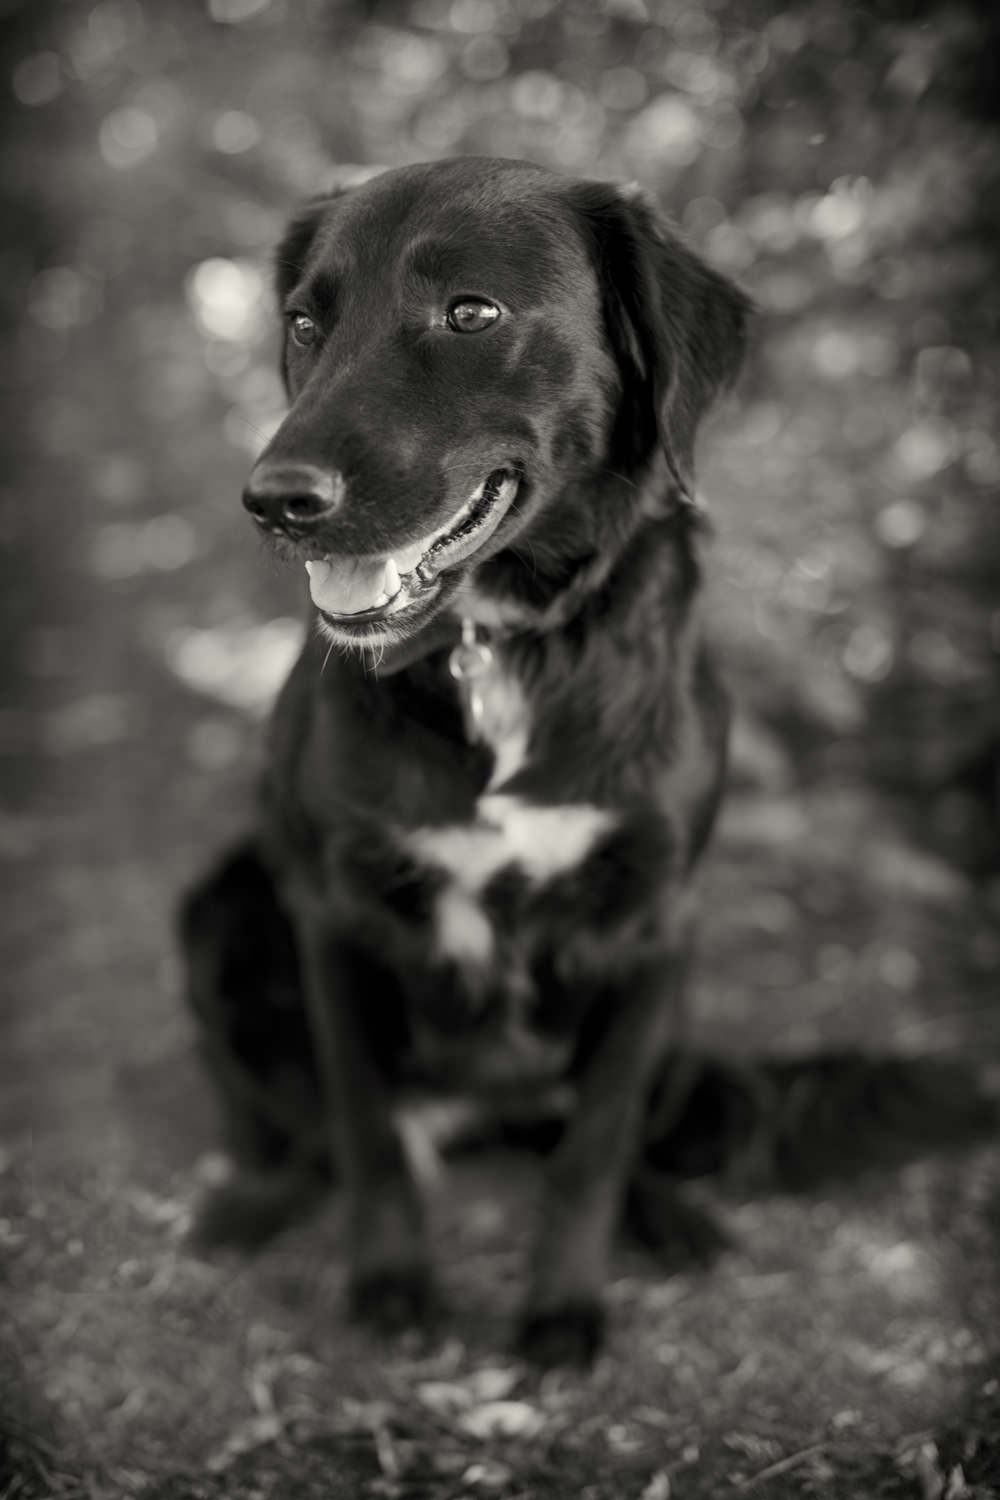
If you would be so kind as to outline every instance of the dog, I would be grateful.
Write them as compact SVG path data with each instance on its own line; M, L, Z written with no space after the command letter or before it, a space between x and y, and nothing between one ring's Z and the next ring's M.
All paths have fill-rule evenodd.
M633 1174L651 1099L680 1033L696 910L695 875L723 790L729 707L697 608L703 515L693 496L694 441L700 418L739 372L752 308L746 295L693 251L648 198L633 188L562 177L527 162L466 158L400 168L312 200L293 218L276 257L289 413L255 464L242 500L258 532L308 572L313 627L274 711L256 831L186 902L182 924L191 962L191 996L240 1160L287 1168L294 1186L231 1233L261 1238L315 1191L331 1158L348 1199L350 1298L358 1315L397 1325L424 1318L434 1299L421 1199L396 1104L414 1086L473 1094L503 1110L555 1088L571 1101L547 1166L547 1189L519 1331L520 1349L542 1364L589 1360L599 1346L609 1243Z

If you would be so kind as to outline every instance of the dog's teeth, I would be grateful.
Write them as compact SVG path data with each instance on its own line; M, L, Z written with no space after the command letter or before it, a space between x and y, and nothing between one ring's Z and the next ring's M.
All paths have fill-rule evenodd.
M383 608L397 600L396 608L405 607L407 596L401 579L414 573L422 585L433 582L441 568L440 556L450 557L463 547L467 551L482 527L479 513L485 494L493 499L505 486L483 482L443 526L419 540L397 549L394 555L383 560L378 558L329 556L305 561L311 596L316 606L330 614L347 615ZM468 524L475 514L476 525Z
M400 575L408 574L413 570L434 540L434 535L428 535L413 543L394 549L393 560Z

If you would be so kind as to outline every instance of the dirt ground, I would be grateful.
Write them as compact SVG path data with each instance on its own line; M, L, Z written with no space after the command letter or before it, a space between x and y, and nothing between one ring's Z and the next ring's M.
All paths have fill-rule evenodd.
M431 1207L448 1311L432 1337L379 1347L344 1320L337 1204L251 1260L198 1261L179 1243L198 1183L212 1167L213 1113L181 1007L169 927L170 898L229 819L217 803L234 797L233 777L184 809L185 838L167 767L192 725L175 703L159 741L81 749L36 783L6 835L19 917L5 971L17 981L17 1006L3 1048L5 1336L8 1496L594 1496L841 1495L990 1496L1000 1483L998 1151L992 1147L917 1162L820 1195L742 1200L715 1193L735 1245L711 1271L674 1273L623 1247L609 1289L611 1343L591 1374L531 1375L507 1353L538 1182L538 1163L509 1153L456 1160ZM904 845L861 793L824 800L746 786L731 799L711 871L706 909L712 914L698 986L700 1039L723 1050L800 1050L846 1042L996 1056L995 986L981 962L992 938L969 888L943 865ZM144 807L142 838L110 810ZM148 760L164 756L162 792Z
M1000 1064L998 894L988 812L973 773L998 741L989 591L995 532L997 291L978 232L990 206L983 127L926 73L932 55L969 59L960 6L868 30L860 14L832 4L762 9L748 37L725 5L651 22L577 6L346 7L314 34L297 9L238 0L156 6L12 6L10 68L16 100L6 167L14 241L2 261L9 331L3 441L14 475L0 498L4 919L0 1071L0 1497L4 1500L255 1500L378 1496L433 1500L710 1500L731 1495L985 1500L1000 1490L1000 1151L994 1143L930 1157L810 1195L745 1196L707 1182L691 1192L716 1204L734 1244L710 1270L673 1269L623 1245L609 1287L610 1343L592 1372L535 1375L508 1352L540 1176L536 1161L499 1151L453 1161L430 1206L447 1308L433 1333L380 1346L345 1320L338 1203L252 1259L197 1260L182 1245L194 1195L216 1168L216 1123L183 1006L171 918L177 894L246 819L264 711L300 631L302 584L263 561L238 509L248 457L280 406L263 265L287 204L342 161L396 161L454 150L502 150L585 171L641 176L672 202L698 204L687 231L751 286L764 308L758 351L741 391L714 420L701 476L716 524L708 598L740 706L732 791L707 873L693 1040L727 1055L798 1054L847 1045ZM673 28L670 95L662 108L656 33ZM735 82L705 105L698 58Z

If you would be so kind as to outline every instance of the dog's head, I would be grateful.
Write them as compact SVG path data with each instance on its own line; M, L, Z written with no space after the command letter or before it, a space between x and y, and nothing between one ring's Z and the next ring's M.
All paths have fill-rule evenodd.
M345 645L381 644L409 637L470 587L501 592L518 570L553 583L629 529L622 515L659 464L667 485L683 491L690 476L695 427L716 392L734 375L742 354L748 301L700 260L642 197L606 184L572 181L520 162L465 158L395 170L310 203L292 222L278 253L278 283L286 324L283 363L291 410L253 470L243 501L260 528L293 543L309 569L311 594L328 634Z

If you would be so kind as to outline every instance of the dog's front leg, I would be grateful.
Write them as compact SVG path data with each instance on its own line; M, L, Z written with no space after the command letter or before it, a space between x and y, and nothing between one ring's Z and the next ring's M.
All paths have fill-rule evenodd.
M431 1280L421 1203L392 1114L391 1080L378 1054L379 1026L385 1028L397 999L393 977L375 958L326 925L320 915L300 918L299 930L307 1009L321 1077L333 1152L348 1199L350 1300L354 1313L390 1332L422 1319L430 1308Z
M675 1026L687 955L680 952L665 956L595 997L596 1034L589 1040L588 1055L578 1079L578 1101L565 1135L552 1158L528 1299L522 1320L520 1342L524 1353L543 1365L587 1362L597 1350L603 1333L602 1290L606 1279L609 1248L620 1215L626 1184L637 1150L650 1079Z

